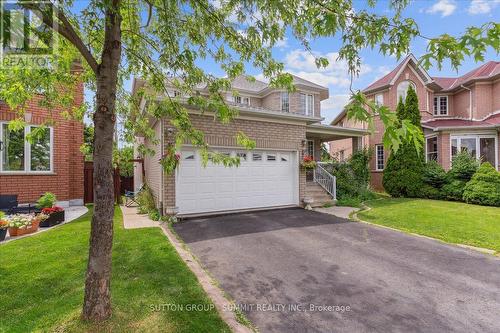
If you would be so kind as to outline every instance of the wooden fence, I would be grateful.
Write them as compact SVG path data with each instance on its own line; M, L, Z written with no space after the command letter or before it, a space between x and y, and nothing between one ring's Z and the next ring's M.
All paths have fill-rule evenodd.
M85 204L94 202L93 189L93 161L86 161L84 165L84 202ZM114 187L114 194L115 200L117 203L121 195L121 179L119 169L115 168L113 173ZM132 181L132 188L133 186L133 179Z

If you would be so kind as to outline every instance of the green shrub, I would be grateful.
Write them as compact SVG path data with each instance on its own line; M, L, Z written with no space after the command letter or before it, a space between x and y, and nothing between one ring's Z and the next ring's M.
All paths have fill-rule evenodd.
M472 156L467 152L464 151L459 153L453 157L452 162L452 166L449 172L449 176L453 179L457 179L466 181L469 181L476 172L479 167L479 163L476 158Z
M425 198L439 200L444 199L446 198L442 189L434 187L428 184L423 184L420 190L420 196L421 198Z
M156 210L155 201L153 194L149 186L145 184L143 188L140 192L137 197L137 201L139 205L139 213L144 214L148 213L154 210Z
M46 208L50 208L54 206L57 200L56 195L50 192L45 192L38 200L36 206L41 209Z
M463 193L463 200L468 203L473 203L483 205L500 206L500 172L496 171L490 163L486 162L481 165L477 172L473 175L471 180L466 184Z
M450 181L442 187L442 192L443 198L447 199L448 200L458 201L462 201L464 188L467 182L463 180L457 179L450 179Z
M160 220L160 214L157 210L154 210L150 211L148 215L151 220L156 221Z
M352 170L355 179L358 184L365 188L367 187L370 181L370 173L369 164L372 153L370 149L365 147L365 148L355 151L351 156L348 162Z
M447 176L446 172L441 165L440 165L435 161L431 161L426 163L424 168L423 175L423 181L427 184L434 188L438 189L442 187L447 181Z

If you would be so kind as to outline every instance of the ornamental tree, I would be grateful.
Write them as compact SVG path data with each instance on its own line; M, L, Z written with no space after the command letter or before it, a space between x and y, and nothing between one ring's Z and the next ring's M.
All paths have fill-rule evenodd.
M333 1L317 0L295 1L250 0L242 2L234 0L175 0L89 0L85 6L71 0L58 2L58 11L50 3L19 0L18 5L33 12L44 25L27 29L43 43L55 34L60 37L49 67L28 69L20 65L0 69L0 97L21 116L9 126L21 126L23 109L27 101L37 94L41 97L40 103L49 107L57 104L67 107L66 116L81 118L86 111L92 117L94 128L93 156L94 166L94 205L82 317L88 320L106 320L111 314L110 291L113 205L112 160L114 130L117 115L127 116L126 130L129 140L137 134L154 140L154 134L148 124L148 117L169 117L177 129L176 138L177 145L186 140L199 147L205 162L211 153L212 160L229 166L238 164L238 160L212 153L206 144L202 133L192 127L186 107L198 107L202 112L211 111L219 121L228 123L236 116L236 111L226 104L220 93L231 90L231 79L244 73L246 64L258 68L273 86L293 90L292 77L283 71L283 64L272 57L271 48L289 32L311 53L310 41L323 37L337 36L341 41L338 60L345 60L353 77L357 76L361 64L360 51L365 48L377 49L385 55L394 55L399 58L409 52L411 41L416 38L428 39L428 50L421 58L423 67L429 67L433 61L439 66L448 59L456 69L467 55L481 61L487 48L500 49L500 24L491 22L479 27L468 27L462 36L443 35L432 37L422 35L414 19L403 17L403 10L410 0L390 0L391 16L373 14L376 1L370 0L368 9L354 10L352 0ZM395 115L386 108L377 106L360 92L352 91L352 102L349 107L348 117L367 122L372 127L374 114L379 114L385 126L384 143L388 149L397 150L403 139L420 148L423 140L416 127L407 120L398 127ZM95 93L94 105L89 109L72 109L72 88L82 80ZM132 74L147 80L147 89L137 92L148 100L142 113L137 102L124 88L124 83ZM200 66L201 59L212 59L226 73L225 78L216 78ZM167 93L166 83L173 85L184 95L191 96L185 103ZM255 143L243 133L238 133L237 143L251 149ZM193 93L199 84L207 85L209 96L202 98ZM81 59L83 69L78 76L70 70L74 59ZM317 57L316 66L328 66L328 59ZM167 97L159 100L155 97L160 94ZM144 154L149 152L144 147L140 147ZM164 162L165 168L169 169L169 161Z
M423 172L425 163L423 150L421 146L419 147L403 139L402 146L396 151L391 152L388 162L383 174L383 185L385 190L394 197L416 197L420 196L423 183ZM418 105L418 98L416 93L411 85L408 90L405 103L405 105L400 97L396 112L399 123L402 124L406 121L409 122L421 132L420 126L421 124L421 117Z

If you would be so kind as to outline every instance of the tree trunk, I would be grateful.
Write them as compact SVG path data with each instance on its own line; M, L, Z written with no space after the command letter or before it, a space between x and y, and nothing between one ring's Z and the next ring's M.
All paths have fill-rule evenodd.
M96 108L94 116L94 126L95 130L93 155L94 163L94 211L92 216L89 255L85 285L85 292L82 316L84 320L101 321L109 318L111 314L111 302L110 285L113 231L114 197L112 157L118 70L121 57L121 17L119 11L120 0L113 0L105 12L106 21L104 46L101 61L96 74L97 87L96 96Z

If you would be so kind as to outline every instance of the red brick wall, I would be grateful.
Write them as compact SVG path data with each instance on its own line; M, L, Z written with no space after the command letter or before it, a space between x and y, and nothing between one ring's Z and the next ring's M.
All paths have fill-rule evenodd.
M83 199L83 156L80 150L83 140L83 123L64 119L60 114L63 110L59 109L49 110L38 105L39 96L30 101L26 112L32 114L31 124L35 125L40 124L49 119L53 119L56 123L53 127L54 142L53 151L53 160L54 174L36 175L28 173L17 175L13 175L6 173L0 173L0 194L19 194L18 202L33 202L42 194L47 191L52 192L56 195L58 200L63 201L74 199ZM11 111L5 103L0 102L0 121L9 121L19 117L16 113ZM77 106L83 102L83 84L79 84L74 101Z

